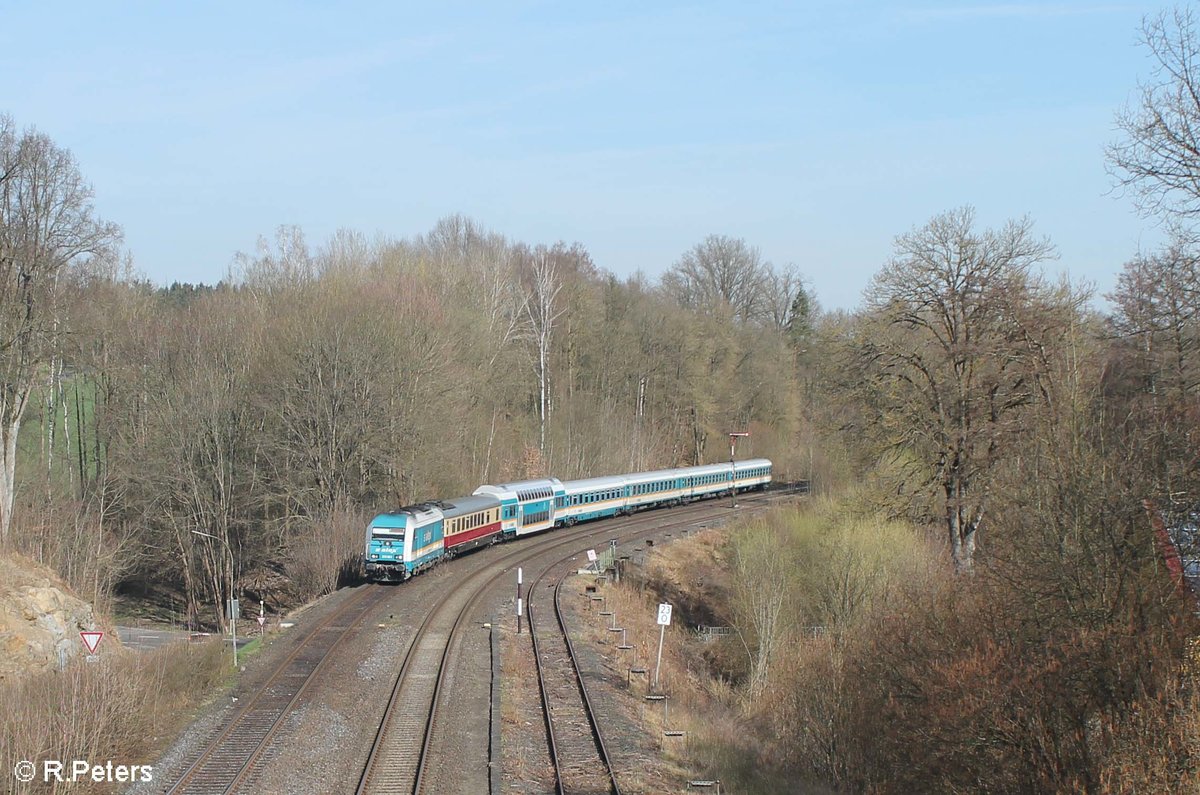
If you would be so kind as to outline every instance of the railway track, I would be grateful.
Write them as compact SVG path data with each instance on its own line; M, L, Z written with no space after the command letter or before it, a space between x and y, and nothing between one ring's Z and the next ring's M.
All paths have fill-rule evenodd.
M587 544L614 534L612 526L598 525L592 529L565 537L545 536L538 546L524 545L482 568L442 600L427 617L414 636L398 675L356 790L360 794L371 793L424 792L425 772L433 755L431 748L440 703L450 667L452 649L479 603L502 577L510 574L513 567L533 555L541 555L569 547L572 551L555 562L560 562L578 554ZM647 520L655 517L639 516L620 528L627 535L645 534Z
M549 566L537 576L528 593L527 607L528 619L550 756L554 772L555 795L622 795L616 768L609 754L586 680L581 671L563 612L561 594L566 579L572 572L565 572L551 585L539 588ZM808 493L808 482L786 484L758 495L744 494L740 499L753 505L756 513L773 503L796 495ZM695 518L658 525L663 530L692 525ZM719 503L704 503L705 508L721 507ZM549 613L552 604L553 620L544 620Z
M337 644L360 624L363 619L389 592L384 586L372 585L364 588L316 625L287 657L281 661L263 686L252 695L231 717L167 792L175 795L223 793L235 791L245 784L287 714L300 699Z
M479 599L486 590L486 584L471 588L468 584L453 591L431 611L414 636L394 685L357 787L356 793L384 793L421 792L438 705L446 677L451 650ZM490 565L476 579L483 577L488 584L504 573L515 554L510 554Z
M627 538L646 534L649 525L659 530L696 523L697 516L721 507L719 501L708 501L670 511L638 513L618 521L602 522L561 535L552 533L514 546L513 550L482 566L435 605L413 637L358 784L358 792L422 792L426 765L432 756L431 742L455 643L481 599L501 577L520 562L570 546L574 555L591 544L614 536ZM364 587L314 627L277 666L266 682L237 709L166 793L223 793L249 790L255 772L288 714L303 701L305 693L337 644L350 635L391 591L389 587L374 585ZM772 502L771 490L762 502ZM614 792L612 787L597 791Z
M476 571L437 604L413 636L397 677L355 792L360 793L420 793L426 790L426 770L432 767L436 755L433 739L438 723L439 709L457 641L480 602L503 576L510 575L513 567L534 557L569 548L571 552L543 566L533 577L539 581L548 569L575 556L590 544L616 535L623 540L644 535L651 527L655 532L693 525L704 515L722 507L719 503L706 502L675 509L669 515L674 521L664 522L665 515L658 512L640 513L624 518L616 528L610 521L564 535L539 536L537 545L526 543ZM558 662L571 661L576 692L585 687L573 662L573 654L558 604L559 588L555 588L555 606L564 650ZM600 792L621 794L604 751L605 774L599 789L560 788L559 792ZM587 714L579 724L600 748L604 746L591 715L586 690L582 696ZM742 498L767 503L780 496L778 491L775 496L746 495Z
M560 576L552 586L540 588L541 577L530 587L528 609L530 630L555 780L555 792L559 795L605 794L621 795L618 779L595 715L585 681L580 672L570 634L562 614L561 591L568 572ZM553 606L554 620L542 620L550 611Z

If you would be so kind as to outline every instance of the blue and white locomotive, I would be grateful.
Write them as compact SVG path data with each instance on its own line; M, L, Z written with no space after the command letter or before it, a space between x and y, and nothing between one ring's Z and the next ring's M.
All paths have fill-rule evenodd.
M404 580L462 551L502 540L572 525L582 521L631 513L636 510L680 504L718 495L764 488L772 480L772 462L767 459L753 459L729 464L715 464L569 481L548 478L481 486L472 495L449 500L425 502L375 516L367 529L365 563L368 576L376 580Z

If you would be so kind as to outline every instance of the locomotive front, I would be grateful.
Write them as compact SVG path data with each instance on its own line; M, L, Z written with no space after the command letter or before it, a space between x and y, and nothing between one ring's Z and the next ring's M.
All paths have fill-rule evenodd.
M380 514L373 519L367 528L366 539L365 567L368 578L379 581L399 581L407 579L408 573L405 563L404 553L406 536L410 516L406 513L397 512Z

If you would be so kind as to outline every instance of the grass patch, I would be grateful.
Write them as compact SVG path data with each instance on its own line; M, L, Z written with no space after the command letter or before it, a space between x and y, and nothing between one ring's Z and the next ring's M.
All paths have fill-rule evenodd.
M246 644L238 649L238 657L239 665L244 664L262 651L265 647L264 638L258 635Z

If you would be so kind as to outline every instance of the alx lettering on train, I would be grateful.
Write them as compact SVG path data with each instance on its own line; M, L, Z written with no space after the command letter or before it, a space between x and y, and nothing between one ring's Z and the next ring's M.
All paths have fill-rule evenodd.
M764 458L731 463L672 469L563 482L553 478L481 486L470 496L420 503L376 516L367 528L365 561L368 577L377 580L404 580L456 554L501 540L573 525L581 521L630 513L635 510L681 504L718 495L764 488L772 479L772 462Z

